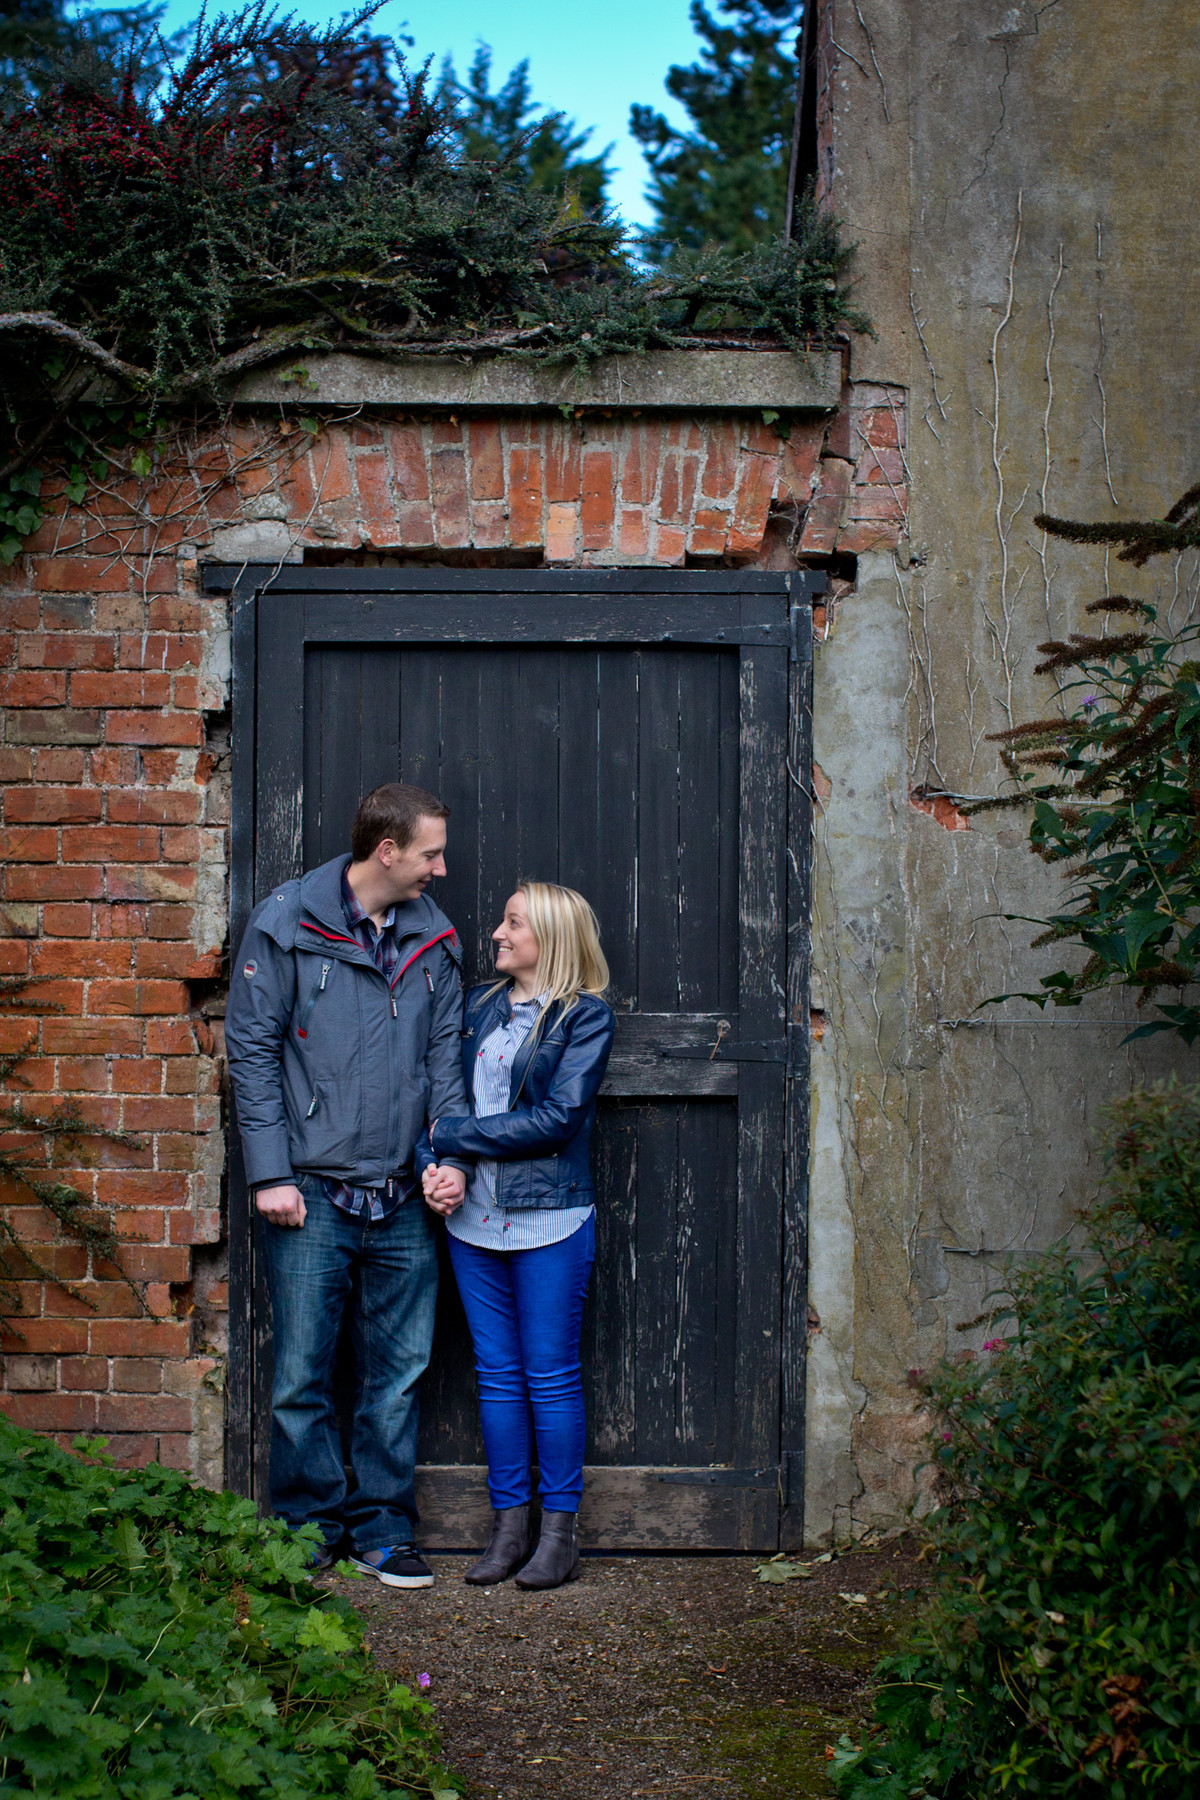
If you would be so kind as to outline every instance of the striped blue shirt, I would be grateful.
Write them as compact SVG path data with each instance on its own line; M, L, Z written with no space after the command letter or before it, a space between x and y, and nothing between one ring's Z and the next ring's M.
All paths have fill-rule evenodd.
M480 1160L474 1167L463 1206L447 1218L447 1229L456 1239L476 1246L501 1251L523 1250L548 1246L573 1235L595 1210L592 1205L562 1209L528 1207L506 1208L495 1203L499 1164L493 1160ZM541 997L512 1005L509 1023L499 1025L478 1048L474 1079L474 1111L481 1118L509 1110L512 1065L519 1049L533 1027L542 1005Z

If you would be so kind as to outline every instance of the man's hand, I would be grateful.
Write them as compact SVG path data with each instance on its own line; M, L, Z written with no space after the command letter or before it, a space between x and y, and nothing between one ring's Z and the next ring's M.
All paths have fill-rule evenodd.
M449 1166L430 1165L423 1171L422 1182L425 1201L430 1208L443 1216L449 1216L463 1204L466 1186L466 1177L463 1171Z
M304 1198L298 1187L292 1183L268 1187L261 1187L256 1191L255 1204L258 1211L270 1222L276 1226L302 1228L305 1222L306 1210Z

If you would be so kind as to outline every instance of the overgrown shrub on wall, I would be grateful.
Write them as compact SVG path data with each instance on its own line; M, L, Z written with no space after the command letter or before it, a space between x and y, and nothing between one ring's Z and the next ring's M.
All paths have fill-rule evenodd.
M972 1800L997 1794L1178 1800L1200 1791L1200 1088L1170 1087L1133 1096L1116 1106L1106 1199L1087 1221L1087 1247L1081 1258L1059 1248L1010 1273L1013 1294L1008 1324L978 1357L943 1365L922 1385L939 1421L931 1441L945 1499L930 1521L938 1559L938 1587L911 1652L881 1667L876 1732L858 1749L843 1739L834 1776L843 1800Z
M766 243L739 257L719 252L681 257L667 273L645 273L625 253L620 221L531 184L516 146L498 161L464 158L454 96L398 61L396 104L346 89L328 76L352 49L363 15L317 35L261 5L198 25L192 49L157 82L139 43L118 58L83 55L31 98L21 90L0 117L0 341L5 344L7 445L0 441L0 549L10 559L37 521L42 462L55 454L74 484L85 484L111 433L140 432L152 447L154 421L163 409L217 401L247 368L274 361L304 390L303 355L338 348L376 355L505 353L580 364L612 352L766 337L801 350L840 331L868 329L849 292L846 249L833 218L807 210L792 241Z

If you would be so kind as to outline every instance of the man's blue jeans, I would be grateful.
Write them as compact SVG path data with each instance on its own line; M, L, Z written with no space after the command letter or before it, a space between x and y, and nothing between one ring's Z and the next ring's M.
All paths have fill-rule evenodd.
M414 1493L418 1383L428 1363L432 1344L438 1273L434 1221L420 1198L414 1196L377 1224L346 1213L327 1200L321 1180L307 1176L299 1181L308 1212L301 1229L262 1224L273 1317L274 1375L269 1494L273 1511L294 1528L315 1521L331 1545L347 1531L356 1553L412 1542L418 1518ZM353 1482L348 1488L334 1403L333 1376L338 1340L348 1311L356 1366L355 1401L351 1447Z
M497 1510L520 1506L530 1501L533 1441L536 1437L542 1505L547 1510L577 1512L582 1492L586 1427L581 1379L580 1342L583 1307L596 1249L594 1214L566 1239L545 1247L508 1252L486 1249L447 1237L450 1257L473 1339L491 1504Z

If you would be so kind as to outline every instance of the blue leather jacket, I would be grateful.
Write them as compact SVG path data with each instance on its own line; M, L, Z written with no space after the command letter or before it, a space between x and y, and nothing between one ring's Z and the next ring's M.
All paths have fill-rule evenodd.
M493 1159L499 1163L496 1200L505 1207L564 1208L594 1204L595 1190L587 1154L598 1094L613 1042L615 1022L611 1008L601 999L583 993L569 1010L554 1006L523 1042L512 1064L510 1111L493 1116L440 1116L418 1148L418 1164L445 1159ZM471 1099L477 1051L486 1037L512 1015L507 990L480 985L467 995L462 1035L464 1084Z

